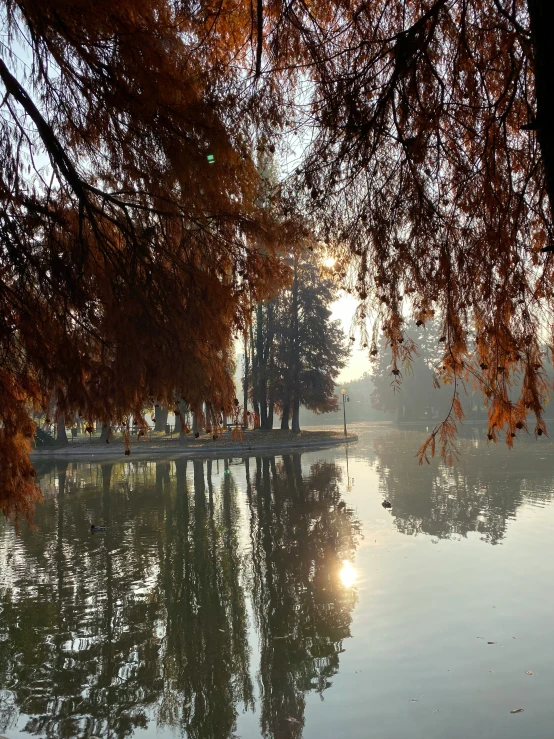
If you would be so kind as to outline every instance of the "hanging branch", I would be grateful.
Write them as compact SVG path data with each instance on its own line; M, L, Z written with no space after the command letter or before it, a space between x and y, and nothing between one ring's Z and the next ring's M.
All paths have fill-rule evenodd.
M258 78L261 74L262 53L263 43L263 0L257 0L257 39L256 62L255 78Z

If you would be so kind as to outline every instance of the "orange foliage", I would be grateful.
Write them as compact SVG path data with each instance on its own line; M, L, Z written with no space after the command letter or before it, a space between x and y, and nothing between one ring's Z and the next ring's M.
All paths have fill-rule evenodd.
M241 441L242 443L243 439L243 430L239 426L235 426L232 430L231 437L234 440Z
M376 356L378 329L385 333L392 355L392 385L398 387L415 348L401 329L407 314L423 325L432 315L442 322L444 356L438 371L439 381L453 386L452 409L419 453L422 459L434 453L436 436L445 459L455 459L453 440L459 422L457 394L470 379L482 389L489 405L489 435L493 441L504 428L509 446L532 417L536 436L545 433L543 414L548 389L542 367L541 348L554 337L553 289L554 261L547 246L553 243L554 151L551 142L554 120L549 98L553 70L549 29L554 19L554 5L538 0L434 0L353 2L335 0L295 7L294 23L267 13L268 35L276 33L267 59L282 68L292 52L312 76L311 110L303 120L314 127L313 145L289 186L299 206L312 216L315 233L334 251L336 275L361 300L357 316L362 342L367 344L365 321L375 320L370 356ZM513 398L514 378L522 378L520 396Z
M0 120L0 272L0 350L6 370L0 377L0 397L11 396L0 408L3 511L30 515L37 494L28 457L31 410L44 408L54 396L57 414L77 412L89 420L109 421L132 413L136 419L152 397L169 406L176 394L196 409L206 400L229 412L234 390L228 362L233 355L232 333L242 330L251 300L262 299L287 279L287 270L279 258L279 243L294 240L297 228L280 207L277 193L268 209L268 194L251 145L253 123L264 107L250 108L248 97L240 94L240 79L221 79L222 64L231 59L241 32L220 28L211 36L204 31L214 21L165 0L112 1L56 0L23 0L3 4L5 28L24 48L28 63L23 74L14 55L0 58L0 94L4 111ZM240 17L250 17L245 6Z
M107 421L131 413L137 418L150 398L170 407L176 393L194 410L207 401L231 414L233 335L243 331L251 305L269 296L289 278L279 247L293 249L309 229L336 257L335 276L360 299L359 323L376 318L370 354L376 353L375 333L382 327L391 347L395 384L416 349L401 328L407 312L423 323L434 313L444 323L444 357L439 377L454 387L451 413L437 433L447 457L456 420L456 392L473 379L488 397L491 438L506 427L508 444L533 414L535 434L546 433L542 415L547 393L541 358L541 340L552 335L554 259L541 253L552 232L539 140L553 128L548 121L535 136L535 59L540 28L531 37L528 11L537 0L420 0L320 1L292 6L271 0L253 7L237 0L192 5L159 0L4 0L6 37L24 48L25 70L7 53L0 60L0 158L0 350L4 367L0 376L1 459L3 510L28 516L37 497L28 456L32 409L44 408L54 395L58 412ZM271 185L262 170L276 146L288 146L291 128L312 141L304 161L282 187ZM509 391L514 374L522 375L521 397L512 400ZM299 64L309 81L298 105ZM554 184L554 169L546 158L548 180Z
M21 517L30 520L36 503L42 501L42 494L35 482L36 473L30 462L29 455L35 426L25 407L26 391L33 390L31 376L25 376L16 378L4 369L0 369L0 406L2 413L3 422L0 428L0 509L5 516L11 518L17 525Z

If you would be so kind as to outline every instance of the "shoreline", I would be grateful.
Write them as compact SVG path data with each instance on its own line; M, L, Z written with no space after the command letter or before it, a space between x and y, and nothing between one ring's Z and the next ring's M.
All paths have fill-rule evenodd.
M154 446L150 443L134 442L131 448L131 454L126 457L122 443L118 441L107 448L97 443L88 444L84 443L55 448L36 450L31 450L31 462L37 462L49 459L84 461L110 460L131 461L160 455L191 458L198 457L254 456L265 453L281 454L290 451L307 450L353 444L358 441L358 436L354 434L329 438L310 439L309 436L318 432L301 432L304 437L288 441L271 442L267 440L258 441L247 439L241 443L231 444L207 440L194 444L175 441L162 441Z

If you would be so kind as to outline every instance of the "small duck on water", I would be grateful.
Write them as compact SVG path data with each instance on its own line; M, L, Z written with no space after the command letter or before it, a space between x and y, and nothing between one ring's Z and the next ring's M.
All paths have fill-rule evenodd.
M382 502L382 506L387 509L388 509L392 508L392 504L387 500L386 500Z
M106 531L106 527L104 526L99 526L92 524L91 523L90 530L92 532L101 532Z

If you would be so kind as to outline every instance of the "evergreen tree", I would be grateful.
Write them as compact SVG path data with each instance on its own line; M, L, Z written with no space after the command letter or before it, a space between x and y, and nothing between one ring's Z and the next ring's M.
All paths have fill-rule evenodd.
M292 431L300 431L299 410L302 405L315 413L324 413L338 409L338 401L335 392L335 381L348 356L345 337L338 321L331 321L329 305L336 297L337 289L332 280L322 275L314 260L303 255L290 258L293 275L292 284L281 292L275 301L258 304L255 314L253 334L257 341L251 342L252 360L251 394L255 410L259 409L262 428L272 428L275 409L281 414L281 429L288 429L292 419Z

